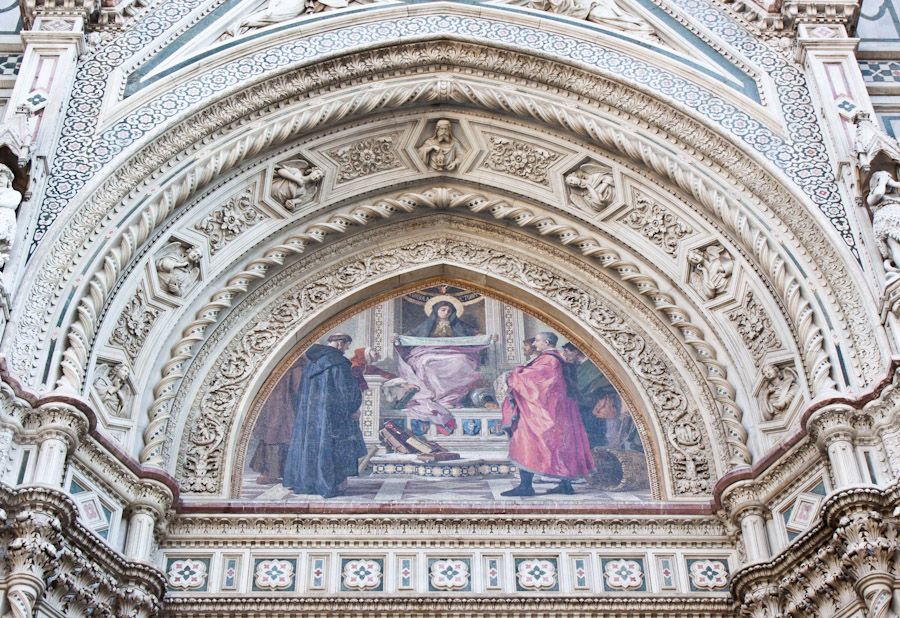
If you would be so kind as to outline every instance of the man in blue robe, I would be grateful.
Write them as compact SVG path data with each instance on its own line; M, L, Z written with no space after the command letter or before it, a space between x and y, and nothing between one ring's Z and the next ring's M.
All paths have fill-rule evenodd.
M358 382L353 374L350 360L343 355L353 341L347 334L334 334L328 338L327 345L313 344L306 353L307 358L295 404L296 413L291 442L284 465L283 485L299 494L318 494L325 498L340 495L346 477L358 475L358 460L367 453L358 421L358 411L362 402L362 393Z

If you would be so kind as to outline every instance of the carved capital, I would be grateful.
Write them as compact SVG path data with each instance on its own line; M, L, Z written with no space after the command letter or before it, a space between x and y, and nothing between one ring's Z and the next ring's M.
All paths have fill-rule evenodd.
M38 441L55 438L65 441L69 450L77 446L88 431L90 423L87 417L78 409L70 404L59 402L48 402L26 413L23 424L26 430L37 435Z
M853 422L853 418L856 412L852 407L841 404L836 404L822 407L809 417L806 424L807 431L819 447L823 451L836 441L844 441L852 443L856 433Z

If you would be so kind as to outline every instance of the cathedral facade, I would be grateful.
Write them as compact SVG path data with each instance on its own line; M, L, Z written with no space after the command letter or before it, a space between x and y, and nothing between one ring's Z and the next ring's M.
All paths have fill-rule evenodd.
M21 0L0 8L0 267L0 616L491 616L900 617L900 72L900 0L798 0Z

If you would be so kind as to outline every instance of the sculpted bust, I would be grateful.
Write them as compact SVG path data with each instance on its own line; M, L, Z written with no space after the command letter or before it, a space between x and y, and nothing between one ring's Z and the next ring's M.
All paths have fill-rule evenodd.
M418 149L418 153L423 162L433 171L454 171L458 164L458 143L452 134L450 120L442 119L437 121L433 136L425 141Z

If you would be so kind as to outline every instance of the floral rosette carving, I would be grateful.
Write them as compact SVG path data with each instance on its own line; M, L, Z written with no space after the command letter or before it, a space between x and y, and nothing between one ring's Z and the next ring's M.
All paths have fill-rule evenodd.
M460 590L466 588L469 583L469 566L466 561L457 559L444 559L435 561L431 564L430 571L431 584L433 588L441 590Z
M529 590L545 590L555 587L557 583L556 565L552 561L544 559L530 559L521 561L518 565L516 575L520 587Z
M348 561L344 565L342 573L342 578L344 587L350 590L373 590L380 587L382 579L382 567L380 563L374 560L368 559L357 559Z
M605 563L604 568L604 576L607 586L612 589L619 590L634 590L642 587L644 579L643 569L641 563L635 560L627 559L617 559Z
M294 573L294 566L292 562L287 560L271 559L259 561L256 567L254 575L254 582L257 588L265 590L284 590L291 587L293 583Z
M175 560L170 564L166 574L168 586L178 590L189 590L202 588L206 582L208 573L206 563L202 561L193 559L186 558Z

